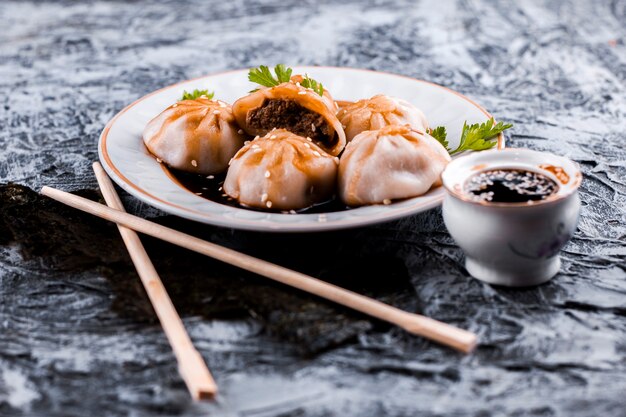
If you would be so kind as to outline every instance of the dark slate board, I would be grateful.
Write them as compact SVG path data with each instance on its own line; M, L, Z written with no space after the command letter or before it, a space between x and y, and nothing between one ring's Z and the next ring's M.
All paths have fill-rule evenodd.
M73 2L67 0L50 2L3 1L0 5L0 302L0 416L168 415L179 416L383 416L518 415L549 416L626 416L626 139L626 3L622 0L587 2L424 1L328 2L309 1ZM476 331L482 340L475 354L464 356L370 319L216 262L150 239L143 239L192 337L216 377L222 392L217 403L192 403L176 370L175 360L113 226L39 197L35 191L46 184L99 199L91 169L100 130L125 105L159 87L208 73L277 62L371 68L425 79L465 92L500 118L515 123L508 145L563 153L579 162L586 176L581 191L583 210L578 232L562 253L563 268L554 281L536 288L517 290L493 287L469 278L462 265L462 255L444 228L439 209L376 227L341 232L297 236L265 235L202 226L161 214L124 194L129 211L242 251L289 266L392 303Z

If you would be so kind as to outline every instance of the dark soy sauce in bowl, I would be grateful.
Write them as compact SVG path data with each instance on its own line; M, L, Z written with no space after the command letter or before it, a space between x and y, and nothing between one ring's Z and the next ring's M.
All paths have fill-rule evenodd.
M516 169L495 169L477 173L470 177L465 183L463 192L473 200L478 202L509 203L529 203L544 200L557 192L559 188L557 183L546 175L531 171Z

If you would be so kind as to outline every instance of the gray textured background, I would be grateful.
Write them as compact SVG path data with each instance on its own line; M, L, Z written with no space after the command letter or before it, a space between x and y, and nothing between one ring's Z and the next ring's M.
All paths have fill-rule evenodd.
M434 1L324 2L239 0L215 2L152 1L44 2L3 1L0 5L0 330L0 416L172 415L305 416L442 416L447 415L626 416L626 116L626 3L622 1ZM394 72L432 81L468 94L499 118L516 123L508 144L563 154L579 162L584 172L582 217L576 236L564 250L562 272L551 282L534 289L514 290L492 287L470 279L462 266L462 255L443 227L439 209L377 227L311 236L266 236L207 227L159 214L126 196L129 210L232 247L296 268L382 299L473 330L482 337L476 353L464 356L342 309L150 239L144 240L195 342L214 373L222 391L218 403L192 403L176 370L175 360L148 303L114 227L38 197L33 191L46 184L99 199L90 165L97 158L97 137L107 121L124 106L152 90L178 81L218 71L280 62L358 67Z

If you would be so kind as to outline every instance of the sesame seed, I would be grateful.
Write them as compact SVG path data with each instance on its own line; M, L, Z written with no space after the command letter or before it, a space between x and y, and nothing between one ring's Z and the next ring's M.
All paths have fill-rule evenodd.
M265 203L266 202L268 198L268 194L267 193L263 193L261 197L261 202Z
M296 86L300 87L301 86L300 82L296 82L296 84L295 82Z
M220 107L225 108L223 107L227 107L227 104L221 101L218 101Z
M294 210L289 210L289 213L292 214L296 214L296 211Z
M308 143L304 143L305 146L310 149L311 147L312 146Z
M195 194L199 196L203 195L202 194L201 192L196 192Z
M314 124L312 122L311 127L311 129L314 133L316 130L316 128Z
M244 146L249 144L251 142L249 141L244 141ZM255 139L259 137L257 135L257 137Z
M172 108L174 108L178 106L178 104L176 103L172 105Z
M158 163L162 163L162 160L161 159L157 157L156 160Z
M316 156L320 157L322 155L317 151L313 151L313 154Z
M224 193L220 196L225 197L229 196L228 195Z
M219 186L218 191L222 191L223 187L220 187Z
M241 129L239 129L238 132L238 134L242 134L245 132Z
M195 167L199 166L198 165L196 161L197 160L191 160L191 165Z
M306 91L299 91L298 94L301 95L305 95L306 93Z
M205 95L201 95L200 98L208 99L206 98L209 98Z
M275 139L278 137L276 135L272 135L268 138L271 139Z
M388 205L391 204L391 200L389 199L384 199L383 202L384 205Z
M205 178L210 179L214 179L214 175L209 175Z
M269 170L266 170L264 174L265 178L269 178L271 174Z
M267 208L271 208L272 207L272 203L271 201L267 201L266 204Z
M310 142L312 142L312 139L310 137L306 137L306 139Z

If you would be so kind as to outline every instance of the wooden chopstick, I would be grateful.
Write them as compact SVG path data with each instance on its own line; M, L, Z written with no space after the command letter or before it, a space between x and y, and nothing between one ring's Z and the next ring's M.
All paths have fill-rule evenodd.
M41 193L62 203L140 232L205 255L321 297L385 321L398 325L410 333L422 336L467 353L473 350L477 342L477 336L471 332L416 314L410 313L323 281L286 268L186 234L157 224L133 215L119 211L81 197L49 187L43 186Z
M217 393L217 386L201 355L195 348L168 294L138 236L133 230L118 224L118 228L145 289L171 346L179 365L179 371L192 397L196 400L213 398ZM100 164L95 162L93 167L102 194L108 206L124 213L124 207L111 181Z

